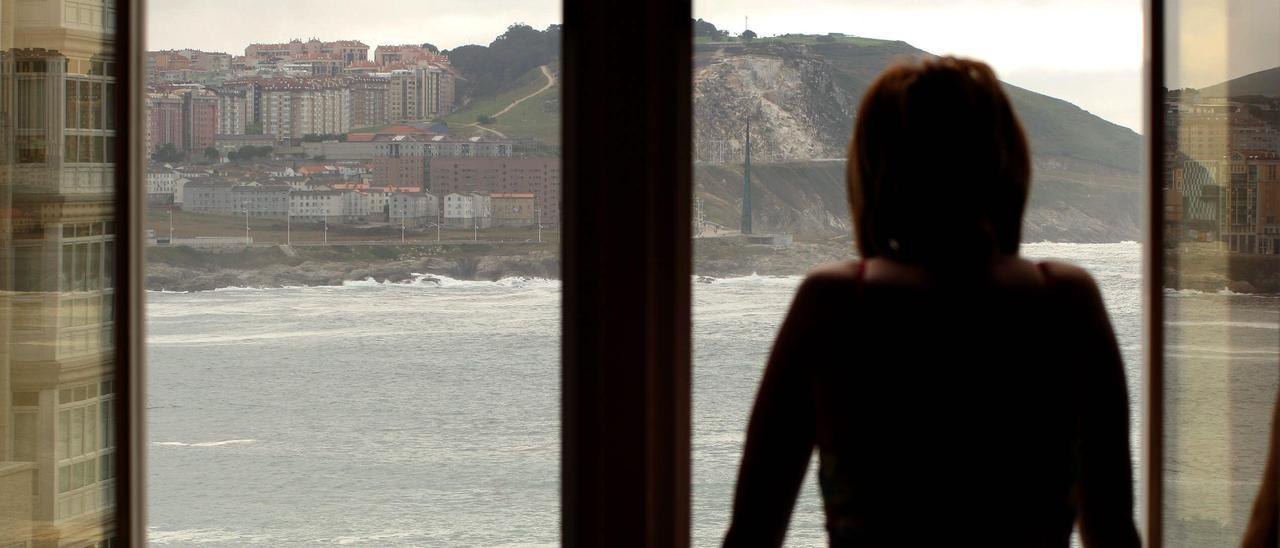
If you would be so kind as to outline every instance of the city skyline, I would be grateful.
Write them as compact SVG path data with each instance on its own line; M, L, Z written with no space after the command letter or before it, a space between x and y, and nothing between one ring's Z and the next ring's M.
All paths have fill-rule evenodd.
M822 1L814 4L824 17L814 17L815 9L799 11L789 6L755 0L701 0L694 3L694 15L739 34L748 16L752 30L761 35L840 32L866 37L900 40L934 54L953 54L981 59L992 65L1005 82L1069 101L1107 120L1141 132L1142 5L1138 0L1077 2L1046 0L1030 6L987 0L970 0L959 4L928 1L905 10L898 4L876 0L852 4ZM201 20L225 31L195 39L184 25L148 25L147 50L194 48L240 55L251 42L278 42L315 37L325 40L359 39L373 48L379 45L428 42L444 50L468 44L487 45L511 24L521 22L537 28L560 23L561 2L551 0L528 2L496 0L464 5L436 0L417 2L388 0L376 11L351 13L344 4L322 0L307 1L305 9L290 1L264 5L234 0L213 5L185 0L148 3L150 21ZM1091 28L1089 40L1079 40L1078 28ZM245 12L255 13L253 26L242 23ZM1008 48L1010 42L1020 43L1020 48Z

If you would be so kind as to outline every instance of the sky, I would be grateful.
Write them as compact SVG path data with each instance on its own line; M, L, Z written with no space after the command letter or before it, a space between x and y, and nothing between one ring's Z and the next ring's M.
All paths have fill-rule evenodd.
M960 55L987 61L1006 82L1072 102L1098 116L1138 131L1142 125L1143 0L881 0L780 2L776 0L694 0L694 14L736 34L744 29L744 17L757 35L840 32L858 36L902 40L931 53ZM148 5L147 49L193 48L241 54L249 42L284 42L292 38L359 39L370 45L428 42L445 49L467 44L487 44L511 23L522 22L540 29L562 20L558 0L381 0L364 4L343 0L149 0ZM1229 78L1280 65L1280 46L1276 46L1274 23L1280 15L1280 0L1189 0L1183 24L1203 28L1169 44L1173 51L1188 51L1185 61L1169 71L1177 87L1211 85ZM1230 51L1233 64L1210 63ZM1227 33L1226 28L1250 31Z

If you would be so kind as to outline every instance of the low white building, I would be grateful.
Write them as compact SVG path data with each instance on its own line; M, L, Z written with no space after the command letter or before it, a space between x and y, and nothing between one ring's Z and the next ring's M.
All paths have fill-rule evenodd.
M416 226L437 222L439 200L436 196L428 193L420 193L398 192L391 195L389 199L389 220L393 223L399 223L402 217L410 224Z
M146 194L151 195L163 195L172 196L172 203L179 204L183 203L183 190L189 179L182 176L176 171L171 169L149 169L146 174Z
M469 228L475 226L487 228L491 225L492 215L491 201L488 194L477 192L469 192L465 193L450 193L445 196L444 205L444 222L446 226Z
M300 221L322 221L326 219L336 222L343 216L343 192L335 190L305 190L291 192L289 198L290 217Z

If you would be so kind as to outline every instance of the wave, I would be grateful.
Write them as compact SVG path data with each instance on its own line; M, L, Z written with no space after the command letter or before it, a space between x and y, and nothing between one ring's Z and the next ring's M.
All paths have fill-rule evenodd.
M210 442L197 442L191 443L174 441L166 442L152 442L152 446L188 447L216 447L234 445L242 445L256 443L256 439L233 439Z
M1169 326L1190 327L1232 327L1252 329L1259 329L1280 330L1280 323L1254 322L1220 321L1166 321L1165 325Z
M258 537L249 536L229 531L213 529L186 529L170 531L159 530L154 528L148 528L147 535L148 544L200 544L213 543L224 544L229 543L246 544L255 544L262 543L265 539Z
M379 281L372 277L368 277L363 280L351 281L344 281L341 286L326 286L330 287L355 288L387 287L427 287L450 288L500 287L515 288L542 288L557 289L561 286L559 280L537 277L511 276L492 281L478 280L462 280L436 274L411 273L413 279L400 282L392 282L388 280Z
M147 345L164 346L210 345L233 343L238 344L254 341L261 341L296 338L345 335L349 336L355 333L349 331L343 332L339 330L290 330L284 331L242 333L236 332L231 334L195 336L189 334L167 335L149 335L146 340Z
M1167 296L1176 296L1180 297L1193 296L1206 296L1210 295L1227 296L1253 296L1252 294L1235 292L1225 288L1215 291L1205 291L1193 289L1179 289L1165 288L1163 293Z
M803 275L774 275L762 276L756 273L747 276L725 277L720 278L712 276L696 275L692 278L694 283L706 285L792 285L804 279Z

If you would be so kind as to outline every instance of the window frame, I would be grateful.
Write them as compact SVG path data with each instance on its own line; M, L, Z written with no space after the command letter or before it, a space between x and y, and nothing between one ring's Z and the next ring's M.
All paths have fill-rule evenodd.
M562 59L562 430L561 481L562 546L619 546L688 547L690 540L691 379L692 193L692 1L617 3L565 0L563 4ZM604 25L604 21L626 21L618 25Z
M562 370L561 543L566 546L688 546L690 542L691 377L692 1L615 4L585 0L564 0L562 41ZM116 218L127 225L116 246L116 351L117 478L116 531L123 545L143 545L145 537L144 331L143 186L129 184L144 175L143 110L144 0L117 1L117 84L114 95L117 138L115 181ZM1164 126L1159 110L1164 72L1164 0L1145 0L1146 246L1144 250L1144 329L1142 530L1148 547L1162 546L1163 458L1163 247L1160 137ZM602 25L600 21L627 21L618 25Z
M1146 220L1144 228L1143 273L1143 359L1141 400L1142 434L1141 484L1137 487L1138 501L1141 511L1139 527L1145 544L1150 548L1163 547L1164 459L1164 394L1165 388L1164 365L1164 269L1165 265L1163 221L1165 209L1162 174L1164 169L1163 144L1165 121L1162 109L1164 102L1163 84L1165 80L1165 0L1144 0L1144 160L1146 187Z

